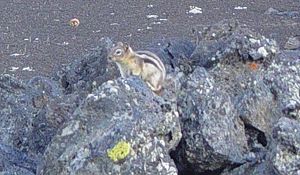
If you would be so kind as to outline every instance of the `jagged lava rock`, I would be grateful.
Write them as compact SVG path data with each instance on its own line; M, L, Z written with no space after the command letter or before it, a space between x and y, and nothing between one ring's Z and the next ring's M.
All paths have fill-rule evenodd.
M299 175L300 173L300 122L296 120L287 118L286 117L282 117L275 126L273 132L274 144L273 142L272 149L272 154L271 159L277 173L281 175L287 175L285 174L294 175Z
M272 63L268 68L265 75L264 80L268 85L272 91L276 98L276 100L279 106L279 110L283 112L286 117L294 118L300 121L300 66L300 51L296 50L297 51L291 51L287 50L277 54Z
M162 108L166 102L158 96L154 96L152 92L142 80L136 77L131 77L127 79L120 78L116 80L107 82L103 84L84 99L74 114L74 119L67 123L58 133L48 147L44 155L44 164L40 169L39 174L140 174L177 174L177 170L173 161L168 154L170 150L176 146L181 137L178 116L173 106L168 109ZM124 150L118 154L118 149Z
M244 154L247 153L247 142L244 129L244 126L241 120L238 116L237 110L234 108L234 104L230 95L225 92L221 92L219 88L215 84L213 78L208 74L204 68L196 68L194 72L188 77L187 81L183 84L182 91L178 98L179 109L183 138L183 144L181 146L182 157L187 161L185 166L193 170L193 173L199 173L207 171L213 171L224 168L229 165L241 164L244 163Z
M194 72L180 78L181 92L178 92L178 104L183 137L176 151L172 152L172 156L175 160L181 174L214 173L212 174L229 173L239 173L246 172L250 173L261 172L266 172L270 173L274 172L269 157L270 153L269 146L272 141L272 128L282 114L277 95L271 82L266 81L266 77L273 75L269 68L273 64L276 54L278 54L278 46L274 40L268 39L261 35L253 33L248 29L240 27L238 24L224 21L205 29L202 32L202 38L198 43L194 52L191 56L191 67L193 67ZM281 79L278 75L277 80Z
M3 154L1 161L5 162L5 167L14 166L7 172L13 172L18 169L23 171L22 169L35 172L38 160L34 160L38 153L42 153L46 145L50 142L51 138L56 133L56 127L55 129L48 127L46 122L39 119L45 119L46 116L44 110L47 103L55 96L59 96L59 91L55 88L55 84L46 78L37 77L32 78L27 84L8 75L0 75L1 106L0 121L1 129L0 133L1 137L0 144L2 145L1 154ZM33 165L33 161L36 161ZM6 171L4 167L3 171Z
M285 45L284 46L285 49L292 50L300 49L300 36L291 36L293 37L289 37L289 38Z
M178 72L177 68L183 72L188 73L190 73L192 70L190 66L191 63L189 58L195 49L196 46L195 43L187 39L184 39L175 38L171 39L166 39L154 41L146 47L146 50L149 50L158 55L159 57L165 65L167 72L167 73L171 73Z
M54 80L58 81L60 85L64 90L64 94L79 93L79 97L85 97L87 94L92 92L93 88L97 88L100 85L105 82L116 78L120 75L114 63L109 64L108 62L107 55L108 49L112 47L112 41L108 38L102 38L98 46L92 49L86 54L74 60L75 61L63 67L54 74Z
M220 62L223 58L227 58L226 54L227 55L231 55L235 54L239 55L241 60L255 60L266 59L270 58L278 51L278 47L276 44L276 42L258 34L253 33L249 29L241 27L237 22L233 21L228 21L224 20L214 25L207 27L197 33L201 34L200 39L195 50L191 56L191 59L195 66L200 66L210 68Z

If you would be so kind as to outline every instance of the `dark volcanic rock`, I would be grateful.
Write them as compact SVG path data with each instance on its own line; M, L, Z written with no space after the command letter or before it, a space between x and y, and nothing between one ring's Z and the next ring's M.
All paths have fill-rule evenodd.
M285 49L292 50L300 49L300 36L292 36L294 37L290 37L284 46Z
M45 150L46 147L56 133L58 128L65 122L69 120L70 116L76 108L76 106L72 99L63 96L62 88L61 90L58 84L52 80L44 77L33 77L27 84L28 88L26 92L25 92L28 96L32 103L30 104L37 110L32 119L30 136L28 139L30 150L35 152L37 154L42 154Z
M112 41L108 38L102 38L100 42L98 47L92 49L89 53L69 64L65 66L54 75L56 81L58 81L63 88L66 94L75 93L83 93L79 95L83 97L88 93L92 92L93 88L97 87L103 83L109 80L114 79L119 75L119 73L114 64L109 64L107 57L107 49L112 48Z
M283 51L275 57L273 62L268 68L264 79L272 91L274 95L279 106L279 110L281 111L288 117L296 119L300 122L300 63L300 51Z
M182 156L187 161L185 166L191 168L194 172L217 171L231 165L233 166L245 163L244 156L248 151L246 138L243 124L240 119L237 111L234 106L232 99L229 94L222 92L216 84L211 76L206 72L204 68L197 68L190 76L186 82L186 86L182 87L182 91L178 99L179 109L183 138L183 143L180 145L182 150Z
M155 42L150 44L147 48L147 50L149 50L157 54L165 64L168 73L175 72L177 71L176 68L178 69L179 68L182 72L186 73L190 73L192 71L191 66L191 60L189 59L195 48L195 43L186 39L181 39L175 38L177 39L166 39L158 41Z
M187 76L181 76L179 82L181 89L178 96L178 103L183 137L177 149L171 154L177 164L180 174L207 173L222 174L274 174L274 164L270 158L272 150L270 146L274 143L272 135L273 126L282 115L299 120L299 79L300 75L298 70L299 58L298 52L286 51L277 54L278 48L274 41L244 29L231 23L220 23L204 30L202 37L191 57L193 61L194 72ZM197 66L203 66L209 69L200 68ZM292 167L298 166L291 163Z
M179 146L176 151L172 153L182 174L189 173L220 173L224 170L230 170L241 165L249 166L247 162L257 162L261 160L265 160L267 150L265 148L270 140L273 124L277 121L280 111L276 107L277 103L269 86L264 81L264 72L271 63L278 49L276 42L242 28L235 22L221 22L211 27L207 28L200 32L202 35L194 52L191 56L192 64L191 66L195 68L193 73L186 77L182 77L180 81L181 85L181 92L179 92L178 103L183 137ZM209 69L199 68L198 66L205 67Z
M273 132L274 144L273 142L272 149L272 153L271 158L273 165L275 168L278 174L283 175L289 174L292 175L296 175L300 174L300 122L298 121L282 117L275 126Z
M97 90L89 94L74 113L74 120L68 122L56 136L44 155L45 160L40 172L40 174L136 174L178 174L173 162L168 153L178 142L181 136L178 118L173 107L163 113L161 106L165 103L162 98L153 96L152 93L140 79L136 78L129 78L106 82ZM110 149L122 142L128 143L129 151L121 160L115 160L109 156Z
M28 146L28 142L25 141L27 140L25 137L31 129L27 126L31 126L32 120L31 114L33 116L34 109L32 105L30 100L26 97L25 92L27 88L26 84L8 75L0 75L0 106L1 110L0 113L1 119L0 128L1 126L0 134L0 138L2 143L12 146L16 147L23 150L27 150Z
M0 143L0 157L1 155L0 164L1 174L10 175L10 174L25 175L31 175L35 174L38 162L36 157L32 157L10 146L3 144Z
M34 77L27 83L25 83L7 75L1 75L0 79L1 79L0 87L1 95L0 102L1 100L1 118L0 122L1 128L0 135L1 133L1 144L6 145L4 148L12 147L8 149L1 150L2 154L8 154L12 156L7 156L9 160L4 156L1 161L5 162L5 167L13 167L9 171L4 168L2 172L11 172L22 173L26 169L29 171L35 172L38 160L37 162L29 168L21 163L25 161L26 155L35 155L42 154L48 144L56 133L58 128L68 119L69 113L72 113L75 108L72 105L72 101L62 102L62 92L56 83L49 79L44 77ZM9 152L9 150L13 150L13 152Z
M259 60L272 58L273 55L277 52L278 48L275 41L266 38L258 34L253 33L249 29L243 28L234 21L222 21L217 24L204 29L199 32L202 35L198 37L202 38L198 43L195 50L191 56L191 59L195 66L201 66L207 68L215 67L214 66L225 58L227 58L235 54L242 60Z
M30 149L30 145L31 135L33 127L32 126L34 118L33 116L37 111L33 106L32 99L29 97L33 94L27 94L25 93L29 88L25 83L14 78L8 75L0 75L0 109L1 107L0 116L1 117L0 124L1 129L0 132L0 154L1 156L0 161L1 165L0 172L4 174L31 174L35 172L37 164L36 160L31 160L29 154L36 151Z

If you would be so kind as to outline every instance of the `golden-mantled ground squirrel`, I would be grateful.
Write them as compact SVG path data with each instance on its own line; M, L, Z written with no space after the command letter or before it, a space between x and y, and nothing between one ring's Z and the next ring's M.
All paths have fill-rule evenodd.
M147 51L133 51L131 47L127 43L118 42L116 46L112 48L108 55L109 59L116 63L120 71L122 77L126 77L130 75L135 75L141 77L148 85L154 92L159 92L162 88L163 84L165 80L166 72L164 65L158 56L151 52Z

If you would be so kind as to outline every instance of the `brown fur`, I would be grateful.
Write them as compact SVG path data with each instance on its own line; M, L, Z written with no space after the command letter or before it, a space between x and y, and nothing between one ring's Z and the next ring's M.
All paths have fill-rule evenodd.
M109 59L110 59L117 64L120 71L122 77L126 77L130 75L135 75L141 77L153 91L158 92L162 89L165 78L166 71L164 66L158 56L151 52L145 51L140 51L134 52L130 46L126 43L118 42L116 46L112 48L108 55Z

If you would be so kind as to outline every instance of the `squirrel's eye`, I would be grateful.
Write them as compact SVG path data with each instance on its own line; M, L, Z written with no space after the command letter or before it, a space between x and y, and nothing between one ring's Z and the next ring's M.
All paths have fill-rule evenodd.
M122 54L122 50L121 49L117 49L115 52L116 55L121 55Z

